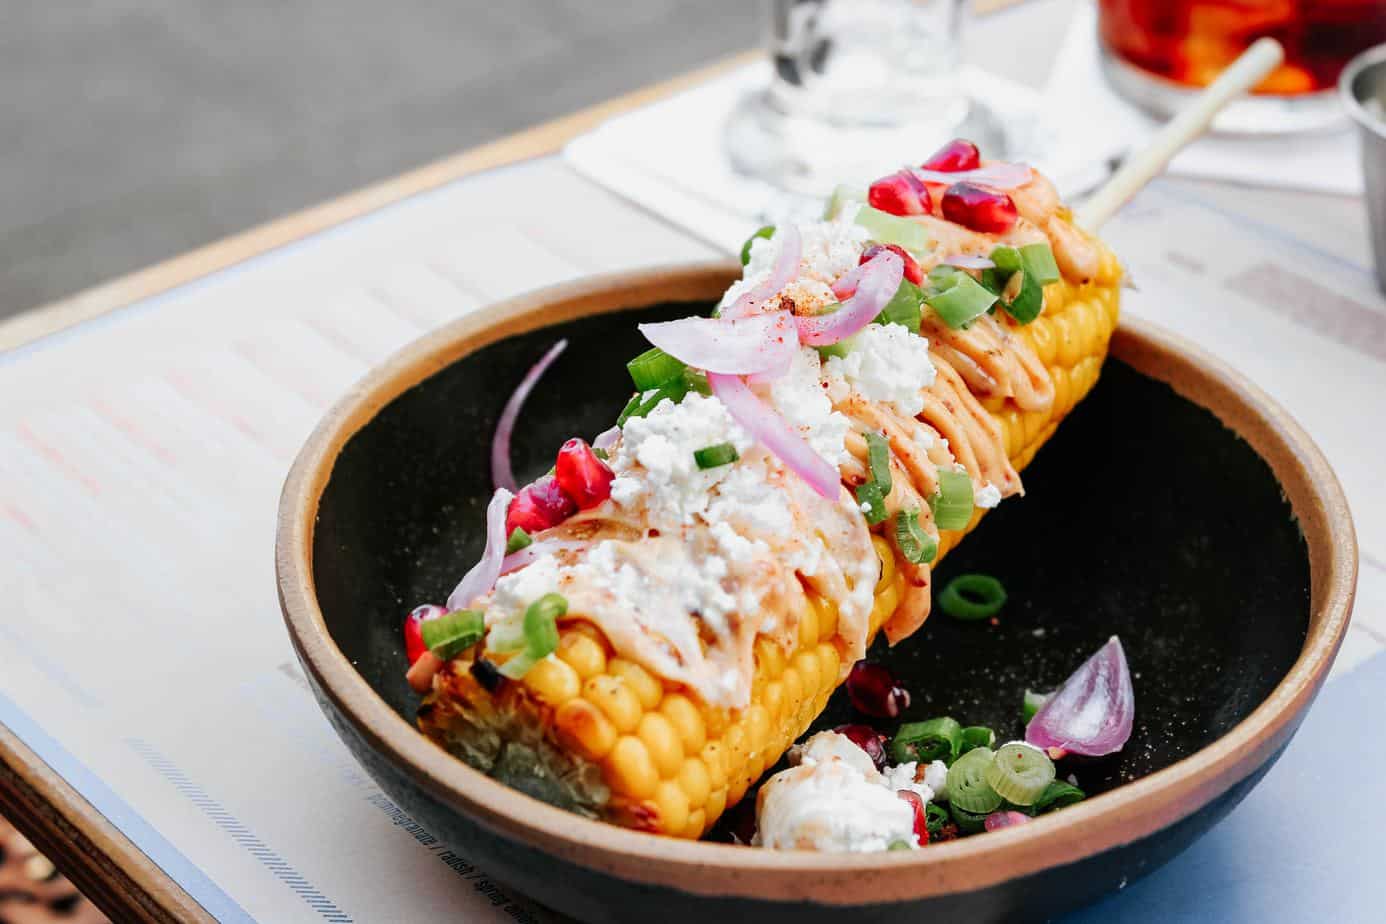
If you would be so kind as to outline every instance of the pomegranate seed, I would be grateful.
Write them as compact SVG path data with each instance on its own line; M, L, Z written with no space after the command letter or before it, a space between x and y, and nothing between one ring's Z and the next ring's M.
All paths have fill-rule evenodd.
M438 618L446 613L446 609L438 605L428 604L414 608L405 618L403 628L407 659L410 665L414 665L427 649L422 637L421 627L423 622Z
M874 181L868 189L868 202L872 207L894 215L932 214L932 200L924 183L907 171L900 171Z
M508 508L506 520L506 532L508 536L516 527L521 528L531 535L556 525L566 519L577 511L577 504L564 490L555 477L546 475L521 489Z
M887 718L895 718L910 705L910 694L897 681L893 674L882 665L869 663L863 660L854 665L846 681L849 698L856 710L869 715Z
M896 244L873 244L864 251L859 261L859 265L867 262L883 250L888 250L900 256L904 265L904 278L917 286L923 283L923 271L917 261L902 247Z
M921 165L925 169L943 172L954 172L977 169L980 167L980 153L975 144L964 139L954 139L943 146Z
M556 464L556 477L563 490L576 502L579 509L587 509L597 505L609 497L614 474L608 465L596 455L586 441L579 438L573 438L564 443L558 454Z
M887 737L868 725L862 724L847 724L838 726L833 731L846 737L863 750L872 760L878 770L884 769L887 762L887 756L885 748Z
M1012 199L1005 193L965 182L951 185L943 195L941 206L944 217L951 221L976 231L987 233L1004 233L1013 227L1018 217L1018 211Z
M929 842L929 834L927 826L927 815L924 802L919 794L910 790L897 790L897 796L911 805L914 813L914 831L917 837L919 846L926 846Z
M988 815L984 822L985 830L992 831L1004 828L1026 824L1031 820L1027 815L1017 811L997 811Z

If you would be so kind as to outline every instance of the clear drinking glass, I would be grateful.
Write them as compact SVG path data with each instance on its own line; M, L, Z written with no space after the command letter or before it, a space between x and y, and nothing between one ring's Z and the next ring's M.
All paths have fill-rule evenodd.
M968 94L959 75L964 0L770 0L764 3L773 76L769 86L744 98L727 124L726 145L735 168L788 191L823 196L839 183L863 184L935 149L953 137L969 137L992 157L1005 157L1004 139L997 118Z

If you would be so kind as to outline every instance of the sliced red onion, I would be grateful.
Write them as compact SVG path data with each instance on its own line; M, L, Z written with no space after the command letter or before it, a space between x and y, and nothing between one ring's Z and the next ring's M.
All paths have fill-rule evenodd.
M778 227L773 239L779 239L780 250L770 276L763 282L741 296L730 306L721 312L721 317L729 319L741 318L749 314L760 304L777 293L797 277L802 254L802 239L797 227L791 224Z
M795 318L801 343L812 346L824 346L834 344L858 332L876 317L899 289L903 274L903 262L897 254L884 249L860 268L864 269L856 283L856 291L834 311L827 314Z
M525 567L544 555L561 551L576 551L586 548L590 543L572 540L558 540L540 540L507 556L502 560L498 576L504 576Z
M831 500L837 500L841 490L838 470L815 452L778 412L758 398L743 379L735 376L709 373L708 378L712 393L721 400L733 418L788 467L799 475L820 495Z
M954 254L941 259L940 264L962 268L982 270L995 267L995 263L991 259L977 255L965 254Z
M1134 717L1134 694L1128 665L1119 639L1115 635L1079 668L1039 709L1026 728L1025 740L1032 745L1095 757L1115 753L1123 748L1132 733Z
M946 172L917 167L910 168L911 174L925 182L951 184L961 182L968 182L1003 190L1014 189L1025 185L1030 182L1034 174L1032 168L1025 164L1005 163L998 162L985 165L973 170Z
M595 437L591 445L595 449L608 450L613 446L620 435L621 431L619 426L612 426Z
M739 375L752 374L772 369L787 369L799 344L792 316L787 310L735 319L690 317L668 322L637 325L638 329L655 346L690 366L716 373Z
M985 831L993 831L1009 827L1022 825L1031 821L1030 817L1018 811L1010 810L1006 811L997 811L988 815L984 822Z
M831 289L838 299L847 299L855 292L861 277L871 261L858 264L840 277L832 284Z
M556 343L530 368L506 403L497 424L491 448L491 468L493 479L493 487L514 493L517 489L510 459L510 443L515 424L522 406L535 385L547 369L566 348L568 340L562 339Z
M514 496L510 491L503 488L496 490L488 506L486 514L486 546L481 559L464 576L448 598L447 607L449 611L465 608L474 600L490 591L500 575L507 542L505 527L507 509Z

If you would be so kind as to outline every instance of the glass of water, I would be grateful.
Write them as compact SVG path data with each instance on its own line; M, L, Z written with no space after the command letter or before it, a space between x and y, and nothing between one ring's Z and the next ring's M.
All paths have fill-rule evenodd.
M955 136L969 137L992 157L1005 157L1004 139L995 116L969 94L959 74L965 0L763 0L773 74L770 85L744 98L727 123L725 142L735 169L788 191L819 197L840 183L865 184L910 160L922 158Z

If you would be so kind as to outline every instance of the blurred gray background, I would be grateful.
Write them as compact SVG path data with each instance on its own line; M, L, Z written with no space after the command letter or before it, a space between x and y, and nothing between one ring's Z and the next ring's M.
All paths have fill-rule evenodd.
M91 2L0 0L0 317L8 316L399 172L686 70L759 43L757 5L749 0L522 0L431 2L424 0L98 0Z

